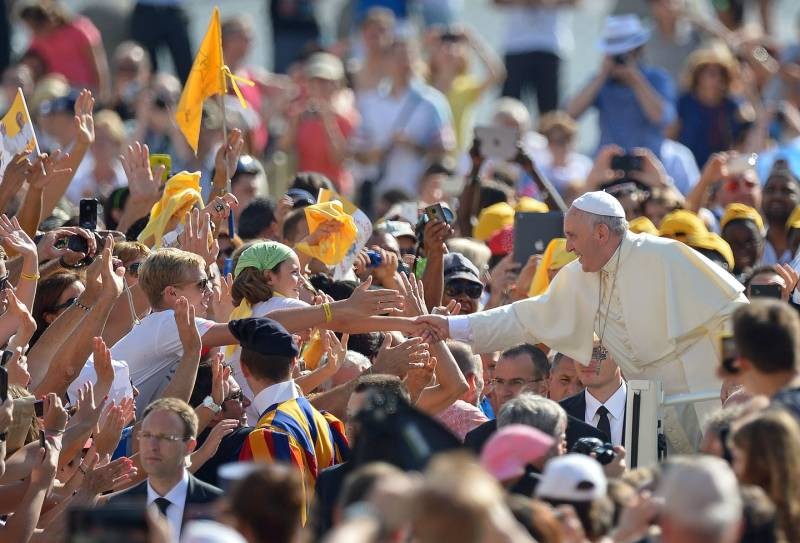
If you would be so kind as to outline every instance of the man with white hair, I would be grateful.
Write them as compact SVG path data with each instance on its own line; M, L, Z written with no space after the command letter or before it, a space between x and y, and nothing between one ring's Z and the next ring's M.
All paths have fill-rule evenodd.
M491 310L463 316L448 317L432 315L417 318L430 327L431 335L468 342L477 353L496 351L522 343L542 343L586 366L591 361L594 334L617 362L627 379L661 380L666 394L698 392L721 387L715 371L719 357L719 338L726 322L736 308L747 302L742 285L706 258L682 243L628 231L623 208L617 200L605 192L589 192L575 200L565 216L564 229L568 250L577 254L578 259L568 264L557 274L544 294ZM693 450L700 441L702 421L719 402L694 403L694 407L664 408L664 426L670 448L673 452Z
M680 458L675 462L668 465L657 493L663 500L664 505L660 508L659 521L662 543L733 543L739 541L742 528L742 503L735 474L724 460L710 456Z

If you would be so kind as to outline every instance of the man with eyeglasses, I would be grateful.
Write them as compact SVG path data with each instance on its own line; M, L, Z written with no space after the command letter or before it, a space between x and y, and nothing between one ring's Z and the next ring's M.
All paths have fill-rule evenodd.
M171 529L172 541L178 542L184 520L190 516L194 519L199 511L223 495L221 490L194 477L186 468L188 457L196 448L197 417L192 408L185 402L176 398L164 398L147 405L138 436L140 462L148 477L146 481L112 498L111 502L120 503L144 499L147 506L154 504L167 519Z
M528 344L522 344L503 352L494 369L494 376L490 383L494 390L497 413L509 401L517 397L524 392L530 392L546 398L548 394L549 363L545 354L535 346ZM498 428L496 419L482 424L467 434L464 441L466 446L479 453L488 439ZM567 434L568 449L579 437L595 437L602 438L603 434L593 427L574 417L568 417Z
M459 314L463 315L475 313L478 309L481 296L483 292L483 287L477 267L462 254L454 252L445 254L443 267L444 277L444 294L441 302L446 306L453 299L462 305Z

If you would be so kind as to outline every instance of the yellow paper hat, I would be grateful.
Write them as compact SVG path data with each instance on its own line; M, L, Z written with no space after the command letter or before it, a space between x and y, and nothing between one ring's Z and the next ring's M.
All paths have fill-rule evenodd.
M794 208L794 209L787 220L786 225L786 229L796 228L800 228L800 204Z
M699 238L708 233L708 229L700 217L691 211L683 210L676 210L667 214L662 221L660 228L660 236L685 242L689 237Z
M515 212L536 212L545 213L549 211L549 207L543 202L527 196L524 196L519 199L515 208Z
M548 272L558 270L577 258L573 252L566 251L566 239L562 238L555 238L550 241L536 270L528 294L531 296L536 296L545 292L550 284Z
M511 205L505 202L499 202L481 210L477 223L473 229L473 237L480 241L487 241L492 234L508 225L513 225L514 221L515 211Z
M338 230L322 239L318 244L312 246L303 241L294 246L296 250L317 259L329 266L339 263L346 255L355 241L357 234L357 229L352 216L344 212L342 203L337 200L307 206L304 211L310 234L315 232L320 225L330 220L338 221L342 225Z
M646 233L658 236L659 234L658 230L649 218L645 216L640 216L629 221L629 230L634 233Z
M152 245L157 248L161 247L163 237L167 226L172 218L178 216L183 223L185 214L191 210L195 204L203 207L203 200L200 190L200 172L193 172L181 171L170 178L166 183L160 200L152 207L148 223L139 235L138 240L147 243L152 237Z
M686 240L686 244L693 248L715 251L723 257L728 264L728 269L733 271L734 263L734 259L732 251L729 244L721 237L715 233L707 231L704 235L696 238L690 238Z
M727 206L720 221L720 230L724 229L727 224L734 220L751 220L757 225L759 232L763 232L764 228L763 219L757 210L744 204L738 203L732 203Z

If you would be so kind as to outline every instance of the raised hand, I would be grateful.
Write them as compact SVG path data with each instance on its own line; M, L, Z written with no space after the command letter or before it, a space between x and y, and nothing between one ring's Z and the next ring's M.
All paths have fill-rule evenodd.
M35 190L43 191L49 183L57 183L66 179L71 176L73 172L72 168L58 168L59 164L69 158L69 154L64 153L60 150L55 150L49 156L46 152L38 156L31 167L31 172L28 181L30 187Z
M25 232L20 225L16 217L9 218L4 213L0 217L0 241L7 252L25 257L38 259L36 244L33 241Z
M26 180L30 178L32 174L32 166L30 162L27 158L27 153L18 153L12 157L3 173L1 186L4 192L7 191L9 195L13 195L21 189Z
M800 276L797 271L794 270L790 264L777 264L775 267L776 272L780 275L784 282L782 289L781 299L784 301L788 301L796 287Z
M211 363L212 377L212 390L211 395L214 403L221 406L229 394L230 388L229 378L231 373L231 367L223 364L224 356L222 353L217 353L212 359Z
M132 460L126 457L122 457L110 462L100 465L98 453L92 453L90 458L87 454L85 474L81 492L92 497L99 495L110 490L122 488L132 481L137 474L137 469Z
M207 265L214 263L219 253L219 245L216 237L212 237L210 242L210 225L209 216L205 213L201 214L200 210L195 208L191 212L186 214L184 231L180 234L178 238L181 249L194 253L202 257Z
M114 378L114 369L112 363L111 354L102 337L93 337L93 355L94 367L97 378L97 382L94 388L97 390L98 394L105 396L110 392Z
M9 384L13 384L21 387L27 389L30 383L30 375L27 369L27 360L21 347L17 347L13 352L14 353L5 366L8 373L8 380Z
M403 311L403 297L395 290L384 289L368 290L372 283L372 278L369 277L357 287L347 301L346 307L348 312L347 316L360 317L369 316L386 313L399 312Z
M403 378L411 367L423 367L430 357L428 349L428 344L424 343L422 339L417 337L408 339L396 346L392 347L392 335L387 333L375 360L374 367L375 373L383 373L397 375Z
M132 202L143 205L151 205L158 201L160 197L161 183L165 167L164 165L159 165L151 171L149 160L149 147L137 141L127 147L120 159L128 181L128 185Z
M210 431L208 436L201 447L197 450L196 454L202 459L200 465L210 458L215 455L223 438L232 433L239 425L239 421L234 419L223 419L215 424ZM195 455L192 455L192 463L194 468L196 463Z
M415 320L416 323L424 324L431 338L436 341L441 341L450 337L449 332L449 324L446 316L433 314L417 317Z
M126 416L122 406L118 406L111 402L106 408L100 418L99 431L94 437L94 442L97 452L101 455L112 454L119 443L122 431L126 422L125 418Z
M48 488L52 483L54 479L58 462L59 453L58 449L48 442L45 442L45 446L39 450L38 458L36 458L30 477L30 484L37 488Z
M349 334L343 333L341 341L332 330L325 330L319 332L324 334L325 340L325 348L328 354L326 367L330 367L331 374L335 374L341 367L346 357Z
M54 393L50 393L45 396L43 404L43 412L44 428L46 432L61 433L65 430L68 418L68 413L64 408L58 395Z
M78 142L88 147L94 142L95 138L93 111L95 101L90 90L84 88L79 95L76 101L74 109L75 114L74 121Z
M213 223L218 225L227 219L233 209L237 209L239 205L238 199L231 193L225 193L224 195L216 197L202 210L202 213L209 215Z
M227 142L220 147L215 157L215 177L219 179L223 178L227 181L232 177L236 170L238 160L243 148L244 140L240 129L236 128L229 133Z
M2 293L2 300L5 305L8 317L16 319L18 326L16 334L17 338L16 344L21 347L25 346L30 338L36 330L36 323L27 306L21 302L11 288L6 288ZM24 344L21 340L25 339Z
M400 292L404 297L404 315L408 317L416 317L429 314L424 300L424 287L422 281L417 279L413 274L408 275L400 273Z
M116 300L122 293L124 286L124 277L125 271L124 267L118 267L114 270L113 253L114 240L110 235L106 237L103 250L99 259L101 260L100 273L102 284L101 295L111 299Z
M180 297L175 304L174 317L178 331L179 338L183 347L184 353L189 352L196 353L199 358L202 347L202 341L195 322L195 309L193 305L190 305L185 297Z
M88 256L95 256L97 249L97 244L95 236L88 230L76 227L62 227L45 233L37 245L38 253L41 261L57 259L63 257L65 262L69 265L76 264ZM63 240L73 235L77 235L82 237L87 241L88 247L87 253L71 251Z
M70 426L78 426L88 430L95 427L99 419L106 401L106 397L101 398L100 402L96 402L93 384L89 381L78 389L76 404L77 408L75 413L70 421Z

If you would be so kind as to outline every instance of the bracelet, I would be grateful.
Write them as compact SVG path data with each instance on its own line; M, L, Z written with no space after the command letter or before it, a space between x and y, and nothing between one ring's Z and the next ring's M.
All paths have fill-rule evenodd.
M331 303L323 303L322 306L324 312L325 318L325 322L331 322L333 319L332 310L330 304Z
M88 312L90 311L91 307L87 306L83 304L78 300L77 299L74 303L76 306L85 311Z
M23 279L34 281L38 281L39 280L41 276L38 272L34 274L29 274L22 272L20 276Z

